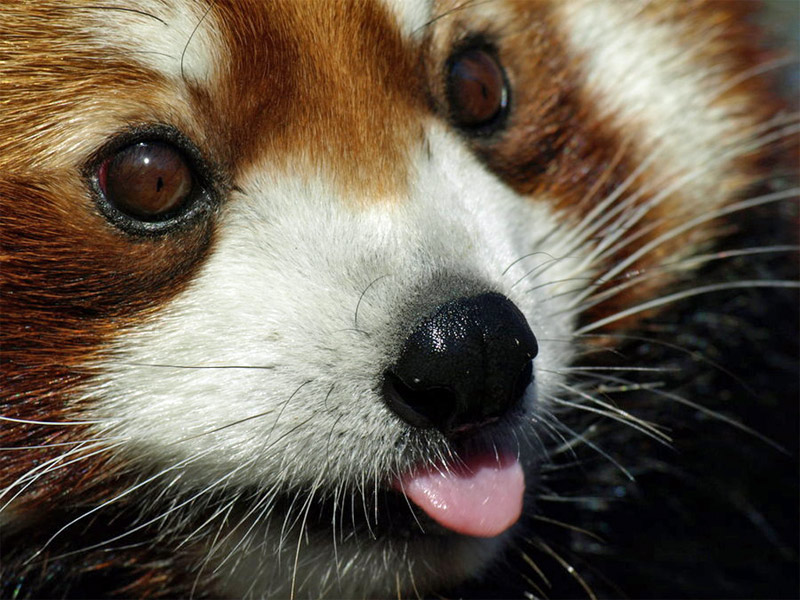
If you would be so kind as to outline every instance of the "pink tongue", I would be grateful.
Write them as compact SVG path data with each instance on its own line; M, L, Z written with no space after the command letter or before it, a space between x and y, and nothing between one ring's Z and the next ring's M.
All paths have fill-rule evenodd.
M493 456L480 455L471 458L462 466L438 469L431 467L410 472L401 476L395 483L395 488L401 491L430 517L444 527L461 534L476 537L494 537L506 530L517 521L521 513L525 486L523 470L515 457L502 456L499 461Z

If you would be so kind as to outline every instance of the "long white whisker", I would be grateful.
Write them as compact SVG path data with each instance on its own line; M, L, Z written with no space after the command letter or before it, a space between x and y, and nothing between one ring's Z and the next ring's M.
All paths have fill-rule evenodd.
M0 492L0 499L15 488L21 486L0 508L0 512L6 509L12 502L41 477L47 474L87 459L97 455L105 453L114 448L121 445L121 441L111 445L98 443L79 445L67 452L52 458L29 470L7 487ZM100 448L84 455L79 452ZM67 459L77 454L77 458Z
M569 451L574 453L573 447L578 444L583 444L588 447L607 460L623 474L627 478L631 481L635 481L635 477L623 466L616 460L601 448L590 440L584 435L577 433L561 421L553 417L553 425L565 431L572 436L573 440L553 450L553 456ZM547 401L554 403L559 403L557 398L548 396ZM591 432L594 428L594 424L586 430Z
M562 405L597 414L614 420L629 426L658 441L666 444L672 440L654 425L643 420L621 409L602 401L598 398L567 384L559 384L559 387L579 396L591 403L600 407L598 408L561 399L556 399L555 402Z
M10 417L0 416L0 421L14 422L14 423L38 425L57 426L77 426L101 424L103 421L41 421L35 420L14 418Z
M626 233L638 223L655 207L678 190L703 174L703 164L677 178L637 209L633 207L639 197L649 190L640 188L635 193L606 214L600 219L595 220L594 225L580 236L580 243L584 242L602 227L616 214L621 214L615 223L610 226L608 235L604 236L602 241L586 258L585 262L578 268L585 269L587 265L602 261L604 257L615 254L632 241L632 239L623 240L617 243ZM733 155L765 145L792 133L793 128L788 128L775 133L768 133L748 144L746 148L738 146L711 159L707 162L725 159L729 153ZM774 126L766 125L756 129L754 133L769 129ZM637 230L633 237L634 240L642 235L641 230ZM651 223L651 228L656 225ZM610 195L616 198L616 194Z
M592 307L602 303L626 290L641 284L645 281L657 278L665 273L687 270L715 261L744 256L761 254L799 251L800 247L796 246L783 245L766 247L724 251L696 256L666 263L641 271L637 271L630 276L624 275L620 276L622 283L589 296L580 306L580 311L585 311Z
M795 197L800 193L800 187L771 193L754 198L734 203L725 207L704 214L684 222L652 240L615 265L603 275L604 279L612 279L633 264L642 257L666 242L675 238L681 234L702 224L721 217L759 206Z
M800 288L800 282L780 280L749 280L722 283L696 287L691 289L671 294L646 302L634 306L626 310L620 311L605 318L599 319L577 330L574 335L579 336L603 327L609 324L652 309L688 298L713 292L737 289L770 288L789 288L796 289Z
M64 525L51 535L38 551L33 554L26 562L29 563L35 560L53 541L58 536L76 523L82 520L127 496L144 486L170 472L181 469L187 465L203 457L208 452L206 452L182 460L135 485L130 487L121 493L114 496L110 499L93 508L88 510Z

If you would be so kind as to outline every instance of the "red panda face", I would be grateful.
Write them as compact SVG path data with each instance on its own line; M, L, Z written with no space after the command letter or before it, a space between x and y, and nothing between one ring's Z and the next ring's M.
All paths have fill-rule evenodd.
M742 191L757 180L774 108L761 82L742 75L758 58L735 40L747 31L737 7L656 2L638 8L624 2L225 1L70 2L0 7L0 79L8 92L1 100L0 183L4 289L4 446L37 446L29 452L3 456L3 512L14 531L65 501L78 508L33 549L31 561L46 556L86 522L124 511L142 515L119 539L144 529L177 539L169 582L209 579L210 594L259 596L360 596L426 594L480 574L512 541L521 512L531 512L542 466L561 437L558 412L585 406L659 436L652 426L570 384L568 372L584 352L604 349L664 304L680 274L668 267L703 251L718 232L718 216L741 207ZM137 595L155 583L149 574L125 589Z

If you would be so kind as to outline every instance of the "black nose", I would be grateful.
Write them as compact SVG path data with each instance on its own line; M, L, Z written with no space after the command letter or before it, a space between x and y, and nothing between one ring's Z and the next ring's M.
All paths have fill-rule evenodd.
M496 293L487 293L458 299L442 304L415 326L406 340L398 361L385 373L384 396L390 408L409 424L419 427L436 427L447 435L462 433L498 419L519 403L532 379L532 360L538 352L537 342L525 318L516 306L504 296Z

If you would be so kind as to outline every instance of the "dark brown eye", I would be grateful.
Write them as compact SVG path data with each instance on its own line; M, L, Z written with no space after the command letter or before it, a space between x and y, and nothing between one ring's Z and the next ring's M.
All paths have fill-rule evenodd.
M126 215L145 222L162 220L171 216L184 204L192 192L193 184L192 172L181 152L171 145L163 142L139 142L123 148L99 167L98 180L101 191L109 204Z
M449 62L447 77L447 91L452 120L461 128L477 130L492 128L503 119L508 103L508 91L503 69L489 51L477 47L457 53Z

